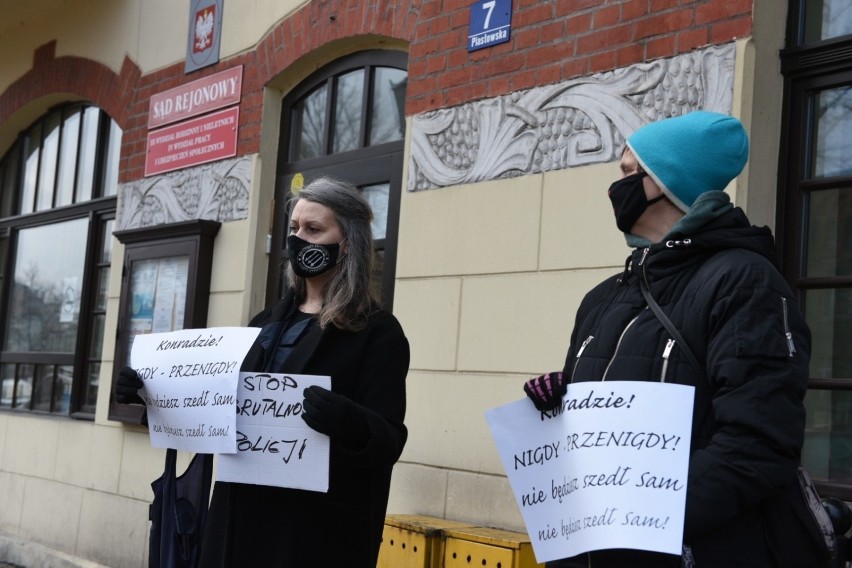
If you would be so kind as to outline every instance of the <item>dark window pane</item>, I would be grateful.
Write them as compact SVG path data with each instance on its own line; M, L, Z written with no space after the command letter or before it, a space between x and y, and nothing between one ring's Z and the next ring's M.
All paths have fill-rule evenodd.
M104 331L105 315L99 314L92 317L92 326L89 344L90 346L88 354L89 358L96 360L100 360L104 335Z
M830 481L836 483L852 483L852 391L811 390L807 394L805 400L807 420L802 461L813 478L818 481Z
M842 87L821 91L815 95L815 107L817 114L815 122L816 130L814 134L816 150L816 154L814 158L814 177L844 176L852 175L852 163L850 163L850 154L852 154L852 86L848 85Z
M373 239L384 239L386 235L388 206L389 192L389 182L380 184L365 186L361 189L364 196L370 204L374 218L371 226Z
M51 409L51 400L53 395L54 367L51 365L37 365L35 368L35 378L33 396L33 410L49 412Z
M99 381L99 377L101 365L99 362L92 362L87 367L87 371L85 375L87 378L86 394L85 396L84 405L93 408L96 406Z
M117 194L120 149L121 143L122 131L114 121L111 121L109 133L109 139L107 143L106 162L105 160L106 168L102 192L102 196L113 196Z
M89 107L84 110L83 121L83 128L81 136L77 181L77 194L75 199L77 203L92 200L95 166L97 151L98 131L100 116L100 110L95 107Z
M372 107L369 144L373 145L400 140L404 139L405 127L404 110L407 72L400 69L379 67L375 69L374 75Z
M382 286L384 270L384 251L376 250L374 256L373 269L371 275L371 279L370 286L374 293L376 298L382 298Z
M50 210L53 206L54 185L56 178L57 161L59 148L60 125L61 117L60 113L53 113L43 124L43 138L37 196L37 211Z
M10 408L12 405L14 395L15 383L15 364L2 364L0 367L0 408Z
M5 271L9 240L4 238L0 238L0 299L5 298L5 293L6 275Z
M40 127L35 127L24 139L24 152L25 160L21 204L20 211L24 214L33 212L38 172L38 165L40 153L41 138L40 133Z
M845 35L852 34L852 4L847 0L808 0L803 3L805 7L805 43L812 43Z
M30 408L32 400L33 386L33 380L34 366L30 364L22 364L18 366L18 379L16 385L15 402L13 407L18 408Z
M16 145L12 151L7 155L2 165L2 179L0 179L0 210L0 217L7 217L13 215L13 206L17 188L16 184L18 168L19 146Z
M110 259L112 242L112 235L114 224L114 220L109 220L104 223L101 238L101 256L99 262L102 263L109 263Z
M74 185L76 178L77 154L79 147L80 124L81 110L76 110L66 118L63 126L58 173L56 206L65 206L73 203Z
M84 218L31 228L19 231L9 316L6 322L7 330L4 349L18 351L36 351L73 352L75 347L84 265L88 219Z
M324 84L295 105L293 111L293 130L291 138L293 160L300 160L318 157L325 154L323 146L327 100L327 85Z
M95 284L97 286L94 310L104 311L106 310L106 306L108 291L108 285L109 271L106 267L98 270L98 276Z
M336 153L360 148L360 134L362 117L364 74L364 69L358 69L340 76L337 81L337 93L335 109L333 153Z
M65 414L69 413L73 379L73 367L60 365L56 367L56 373L54 389L53 404L53 412L58 413Z
M806 277L824 277L852 275L852 201L852 190L833 190L814 191L808 194L809 203L808 214L808 229L806 249L807 260L806 265Z
M805 315L812 334L812 346L810 368L810 376L816 378L852 378L852 352L849 348L849 340L852 336L852 288L839 288L835 289L808 289L805 294Z

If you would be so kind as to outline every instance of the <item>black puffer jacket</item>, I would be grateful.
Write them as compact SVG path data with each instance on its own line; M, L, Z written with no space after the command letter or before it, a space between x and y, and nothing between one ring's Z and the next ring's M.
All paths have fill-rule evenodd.
M805 413L802 401L807 388L810 334L793 294L773 263L773 239L768 228L752 227L743 212L735 207L688 236L673 233L670 240L634 250L623 274L609 278L586 295L578 311L564 370L572 381L629 380L664 381L696 386L684 542L690 547L697 567L775 567L764 533L763 504L793 480L803 441ZM628 550L599 551L547 566L633 567L681 566L681 558L669 555ZM653 296L683 336L699 360L707 365L704 377L689 362L677 344L666 351L671 337L645 303L638 279L645 278ZM792 518L789 530L797 530Z

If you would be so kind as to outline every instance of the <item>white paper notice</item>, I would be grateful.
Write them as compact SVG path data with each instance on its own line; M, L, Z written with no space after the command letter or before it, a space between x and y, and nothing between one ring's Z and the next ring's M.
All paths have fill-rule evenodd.
M613 548L626 548L681 554L694 388L682 385L634 381L579 382L569 386L561 408L546 412L538 412L528 399L520 400L486 412L487 419L529 534L538 563L574 556L588 551Z
M329 451L329 437L313 430L301 419L304 388L315 385L330 389L330 376L241 373L237 397L237 455L217 455L216 479L223 481L303 489L324 492L328 491Z
M173 448L201 453L232 453L237 451L236 436L236 392L240 366L246 354L259 333L261 328L247 327L223 327L138 335L134 338L131 354L131 365L144 381L140 395L146 403L151 445L157 448Z

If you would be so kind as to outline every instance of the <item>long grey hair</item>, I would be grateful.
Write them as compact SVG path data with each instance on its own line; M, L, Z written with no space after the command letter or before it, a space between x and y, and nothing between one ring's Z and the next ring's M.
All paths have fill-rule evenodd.
M318 317L321 328L331 324L340 329L355 331L364 327L367 317L379 304L370 285L370 280L374 259L371 223L373 215L369 204L358 189L348 182L325 175L312 181L291 198L290 205L301 199L317 203L330 208L340 226L345 240L346 252L339 259L337 272L325 286L323 305ZM289 262L287 268L287 277L297 297L306 298L306 280L295 274Z

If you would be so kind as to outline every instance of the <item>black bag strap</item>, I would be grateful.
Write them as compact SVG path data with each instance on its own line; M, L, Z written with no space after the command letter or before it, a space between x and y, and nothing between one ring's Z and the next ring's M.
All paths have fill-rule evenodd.
M641 291L646 302L651 310L660 321L671 336L680 346L680 348L689 361L702 376L706 376L706 369L699 363L697 358L687 342L668 317L663 311L651 295L644 278L639 277Z

